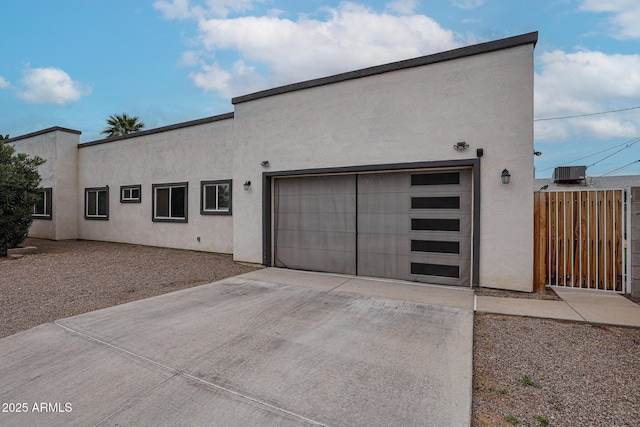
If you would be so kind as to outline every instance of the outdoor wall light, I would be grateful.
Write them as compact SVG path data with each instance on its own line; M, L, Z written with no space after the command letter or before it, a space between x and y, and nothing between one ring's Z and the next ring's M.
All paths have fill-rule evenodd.
M501 176L501 180L503 184L509 184L511 175L507 169L504 169L502 172Z
M452 146L457 150L464 150L470 146L465 142L458 142Z
M262 168L263 167L268 167L269 165L269 161L267 160L263 161L261 163Z
M249 180L245 182L243 186L245 191L248 191L251 185L251 180L250 182Z

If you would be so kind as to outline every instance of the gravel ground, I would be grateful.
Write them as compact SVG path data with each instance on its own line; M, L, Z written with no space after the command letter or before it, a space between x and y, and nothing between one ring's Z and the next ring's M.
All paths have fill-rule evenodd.
M37 239L27 239L22 246L36 246L39 253L16 259L0 257L0 338L51 321L107 307L216 281L221 279L256 270L256 267L235 263L229 255L114 243L89 241L52 241Z
M475 316L474 331L473 426L637 426L640 419L640 329L609 327L549 320L484 314ZM214 281L254 270L258 267L234 263L231 256L198 252L102 242L78 241L55 242L29 238L24 244L37 246L39 253L16 259L0 258L0 338L53 320ZM552 289L541 295L481 289L476 292L481 295L545 299L558 299Z

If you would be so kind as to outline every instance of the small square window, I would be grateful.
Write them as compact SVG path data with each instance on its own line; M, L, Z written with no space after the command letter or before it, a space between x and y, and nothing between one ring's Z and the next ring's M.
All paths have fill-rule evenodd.
M52 219L52 188L45 188L37 190L37 195L38 197L35 202L33 207L32 216L35 219Z
M153 208L152 221L181 222L188 222L188 183L182 183L160 184L153 184L152 187Z
M141 185L129 185L125 186L120 186L120 203L141 203Z
M219 181L201 181L201 215L231 215L232 195L232 180L221 180Z
M108 213L109 187L97 187L95 188L85 188L85 219L108 220Z

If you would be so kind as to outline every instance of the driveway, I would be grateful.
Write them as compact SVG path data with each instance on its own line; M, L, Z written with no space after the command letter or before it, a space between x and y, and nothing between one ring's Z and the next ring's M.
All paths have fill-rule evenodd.
M32 426L75 425L186 425L190 426L231 425L414 425L469 426L471 418L473 291L465 289L415 285L403 282L275 269L265 269L209 284L76 316L39 326L0 340L0 425Z

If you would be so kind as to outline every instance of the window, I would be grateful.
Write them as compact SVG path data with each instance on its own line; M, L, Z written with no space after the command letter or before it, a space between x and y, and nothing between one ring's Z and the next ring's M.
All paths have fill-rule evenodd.
M153 212L152 221L158 221L183 222L188 222L188 183L182 183L158 184L152 184Z
M141 185L130 185L126 186L120 186L120 203L141 203Z
M85 219L91 219L108 220L108 212L109 190L108 186L104 187L88 188L85 189Z
M201 215L231 215L231 198L232 180L221 180L219 181L201 181Z
M38 198L34 204L32 214L33 219L52 219L52 189L50 188L38 189Z

